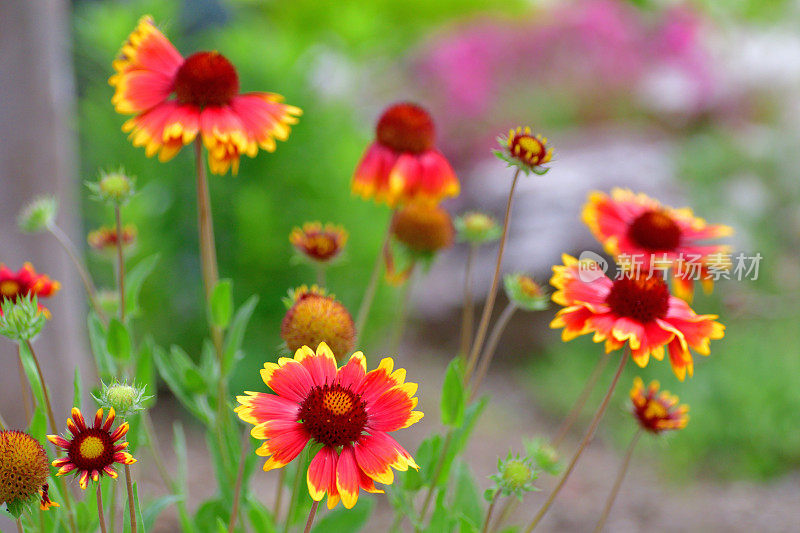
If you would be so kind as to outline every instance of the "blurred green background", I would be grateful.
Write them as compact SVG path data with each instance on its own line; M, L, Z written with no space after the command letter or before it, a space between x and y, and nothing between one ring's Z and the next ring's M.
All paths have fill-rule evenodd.
M800 20L787 0L698 1L681 6L694 19L675 30L664 21L674 14L674 3L651 1L566 3L581 9L617 13L617 18L587 17L595 26L584 27L578 10L576 26L558 29L566 15L548 2L465 0L259 2L254 0L164 2L82 1L74 2L74 58L78 89L81 174L84 180L120 165L137 178L140 193L125 210L125 219L139 226L138 248L132 262L159 252L159 270L145 285L142 304L147 311L136 327L152 333L161 345L178 344L195 354L205 330L197 249L193 161L188 148L166 165L145 157L119 130L126 117L115 114L110 103L110 62L140 16L149 12L182 53L217 48L237 66L243 91L262 90L280 93L305 112L288 140L273 153L243 159L239 176L210 177L221 275L234 279L237 304L255 292L262 298L247 335L247 354L231 389L253 389L259 381L255 368L278 353L282 298L291 287L314 281L310 267L292 264L288 232L308 219L341 223L351 232L345 261L329 271L329 285L350 310L356 309L389 216L388 209L350 196L350 175L372 135L373 121L382 107L406 94L428 103L451 135L442 146L460 173L488 156L487 141L510 124L534 119L549 131L572 133L604 123L633 131L654 127L675 145L675 176L691 194L691 206L700 214L736 209L731 194L754 186L758 204L733 215L745 246L764 255L759 280L745 285L723 282L712 296L697 296L697 309L719 313L727 327L727 337L713 346L711 359L698 363L695 377L679 385L662 363L640 373L656 378L692 406L690 427L674 437L660 456L675 475L706 473L727 477L768 477L800 466L798 320L797 295L800 187L796 181L798 121L782 111L790 90L756 80L731 97L717 97L728 81L714 55L695 57L695 49L738 30L763 34L776 19ZM696 88L697 102L678 112L639 105L616 78L636 77L651 56L631 56L630 66L620 64L642 38L650 43L653 24L663 31L668 48L649 51L675 61L698 79L709 72L709 85ZM530 359L531 389L554 416L570 408L599 351L588 337L563 345L551 331ZM591 85L564 51L587 46L586 35L612 45L607 75ZM391 320L395 290L383 288L370 327L373 341ZM84 199L85 230L111 222L111 214ZM490 27L459 56L458 39L484 20ZM91 270L107 286L114 285L110 264L92 255ZM487 97L473 91L486 72L468 62L480 56L494 83ZM620 443L630 434L623 413L610 413ZM519 73L518 57L541 57L541 66ZM469 99L461 115L445 107L459 97ZM434 35L445 35L457 44L443 50ZM644 29L630 37L624 24L640 24ZM553 27L536 37L519 22L536 28Z

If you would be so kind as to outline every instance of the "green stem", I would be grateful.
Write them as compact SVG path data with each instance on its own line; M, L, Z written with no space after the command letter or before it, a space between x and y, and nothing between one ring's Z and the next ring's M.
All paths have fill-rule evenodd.
M248 431L245 430L239 460L239 464L235 486L233 503L232 507L230 520L228 528L228 533L233 533L240 508L240 500L243 481L247 450L249 449Z
M319 505L319 501L314 501L310 510L307 521L305 526L304 533L310 533L313 524L317 509Z
M21 520L19 517L16 521L16 524L18 533L24 533L24 531Z
M125 472L127 491L130 519L131 529L131 533L137 533L137 526L136 509L134 495L134 490L132 482L132 476L130 466L126 464L124 468Z
M395 319L395 324L390 343L389 354L397 354L408 323L411 292L415 277L414 271L412 270L402 289L400 307Z
M286 519L284 529L284 533L288 533L294 513L294 510L299 496L300 488L300 482L303 476L302 475L303 468L305 461L305 451L298 456L297 468L296 471L291 495Z
M545 503L540 509L529 526L524 533L531 533L542 519L552 504L574 469L580 457L592 439L597 428L606 410L620 377L629 357L628 352L624 352L621 358L617 371L580 444L563 475Z
M518 168L514 175L507 202L504 218L503 226L492 283L483 310L480 323L473 343L471 352L467 361L467 367L464 379L468 382L477 362L487 331L494 305L499 284L502 260L509 227L510 216L514 192L520 175L520 169Z
M501 490L497 490L494 495L492 499L489 507L487 511L485 519L482 530L482 533L488 533L491 520L493 512L501 494Z
M604 526L615 501L631 460L635 447L642 433L642 429L640 427L633 437L627 449L621 466L619 470L610 494L607 500L602 514L595 527L595 533L600 533Z
M116 532L115 531L115 523L117 508L117 489L118 483L114 482L111 487L111 500L109 518L109 528L112 533Z
M101 483L97 482L96 496L97 500L97 506L99 522L101 533L107 533L107 531L104 514L103 507L102 498Z
M583 409L598 380L610 359L612 352L606 352L597 362L579 397L560 427L556 435L551 444L554 448L558 448L572 426L579 416Z
M475 378L471 388L471 398L475 395L487 373L491 362L502 334L517 308L513 301L509 303L496 322L488 339L487 344L475 374Z
M30 388L30 385L26 377L19 344L18 345L18 367L21 390L22 401L24 409L25 419L26 425L30 422L32 415L32 392Z
M58 429L52 407L48 390L38 358L30 340L25 340L26 345L30 352L35 365L40 384L42 389L45 406L52 434L57 435ZM70 523L70 528L73 533L77 531L75 520L73 515L72 502L68 487L62 478L59 478L59 485L62 489L65 509ZM54 450L60 452L59 448L53 445Z
M326 264L320 262L316 262L315 266L316 276L316 283L320 288L324 288L326 285Z
M433 495L437 486L439 476L441 475L449 448L452 442L453 435L452 431L448 431L444 440L440 454L431 479L431 484L424 500L420 515L419 524L423 524L428 510L433 499ZM418 527L418 531L422 528Z
M465 359L468 355L472 338L472 332L474 321L474 300L472 292L472 270L477 248L475 244L470 244L466 262L464 283L463 296L462 324L461 329L461 339L459 353L460 357Z
M115 213L116 230L117 236L117 256L118 276L119 298L119 309L120 321L124 323L125 317L125 305L124 274L125 270L124 266L123 243L122 235L121 212L120 206L117 202L114 207Z
M392 217L390 216L386 231L375 262L371 276L360 304L355 325L356 335L359 337L363 337L362 333L367 321L378 286L384 262L384 248L388 245L391 234L392 222Z
M65 251L76 268L82 281L91 305L95 312L103 323L107 323L107 318L100 305L97 298L97 291L94 285L86 267L80 259L77 250L72 243L68 236L55 224L47 225L48 231L53 235Z
M273 519L276 524L279 522L279 517L281 509L284 491L283 486L285 482L286 472L286 468L281 468L279 471L276 490L276 496L274 504L273 513Z
M515 498L507 498L501 509L499 517L491 527L490 532L497 531L508 518L512 512L519 500Z

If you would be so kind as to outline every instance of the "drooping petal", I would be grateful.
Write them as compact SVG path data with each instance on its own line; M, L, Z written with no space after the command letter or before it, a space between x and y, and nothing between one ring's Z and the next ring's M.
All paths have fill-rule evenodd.
M247 152L251 157L255 155L254 147L258 146L270 152L274 151L276 147L275 139L286 141L291 131L290 125L296 124L302 112L299 108L283 103L283 97L277 94L260 92L235 96L230 103L231 108L238 116L250 142L252 143Z
M443 199L449 197L458 196L460 189L460 185L453 170L445 157L437 150L433 149L418 154L406 153L401 154L397 160L389 175L389 186L387 202L390 206L417 200L426 200L437 203Z
M327 492L328 495L328 507L332 509L340 499L336 482L336 477L338 457L336 450L329 446L325 446L315 455L310 464L307 473L307 484L310 496L316 501L321 501Z
M389 195L389 176L398 158L398 153L376 142L370 145L365 152L354 173L352 180L351 189L353 193L365 199L370 199L374 198L376 202L386 202Z
M243 154L256 155L252 148L249 149L248 133L245 129L239 116L228 106L207 106L202 110L200 118L200 127L204 144L208 152L209 169L212 173L221 175L227 173L229 168L234 175L238 173L239 158Z
M337 463L336 472L336 486L343 504L346 508L351 509L357 502L360 485L359 482L359 468L356 462L354 451L352 446L348 445L343 447Z

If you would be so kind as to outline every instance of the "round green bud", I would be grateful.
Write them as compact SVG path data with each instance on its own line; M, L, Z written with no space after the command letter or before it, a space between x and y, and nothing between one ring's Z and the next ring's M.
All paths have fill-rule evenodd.
M18 219L18 225L21 231L28 233L36 233L45 230L54 223L57 212L58 205L56 199L52 197L39 197L27 204L19 214Z
M523 460L513 459L508 461L503 465L502 480L505 486L511 491L524 488L531 480L533 471Z

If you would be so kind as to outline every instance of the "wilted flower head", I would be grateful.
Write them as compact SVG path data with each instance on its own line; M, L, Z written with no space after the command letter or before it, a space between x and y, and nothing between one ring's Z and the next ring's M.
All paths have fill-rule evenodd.
M419 400L415 397L418 384L405 382L406 372L402 369L394 370L392 358L384 358L376 369L368 372L364 354L356 351L340 369L329 347L322 342L315 351L306 346L296 351L293 358L283 357L276 363L266 362L260 373L264 383L276 393L247 392L236 399L241 404L235 410L242 420L255 426L251 432L252 437L265 441L255 454L268 458L263 467L265 471L286 466L299 455L309 442L315 444L313 457L305 475L310 495L317 502L328 496L327 505L332 509L341 500L346 508L351 508L356 504L360 491L383 493L374 483L391 484L394 479L393 469L401 471L418 467L413 458L389 433L411 426L423 417L423 413L414 410Z
M549 171L548 167L543 166L552 159L553 149L547 147L547 139L537 134L533 134L529 127L519 128L509 130L508 136L497 138L502 148L495 151L495 155L508 163L509 167L513 165L527 174L532 173L542 175Z
M549 295L529 276L519 273L506 275L504 278L504 285L507 296L512 303L520 308L529 311L545 310L549 304Z
M641 428L652 433L659 433L666 430L676 430L684 428L688 422L688 406L684 404L680 406L678 397L666 391L659 392L660 385L658 381L653 380L645 391L642 378L636 377L630 393L633 407L633 413Z
M414 202L400 208L394 215L392 222L392 232L396 239L414 252L425 254L433 253L452 245L454 238L454 227L449 213L439 205L423 202Z
M151 16L144 16L123 45L112 65L116 73L108 81L116 89L111 102L119 114L135 115L122 126L135 146L144 146L148 157L158 154L160 161L169 161L185 146L200 136L208 151L209 168L213 174L237 173L241 155L255 157L259 148L272 152L276 147L276 140L287 140L291 125L297 123L301 109L282 103L283 97L275 93L257 92L241 94L237 71L229 60L216 51L201 51L184 58L156 26Z
M119 382L115 380L108 384L101 382L100 397L92 395L101 407L108 408L112 408L117 413L126 418L135 413L145 409L143 403L154 396L145 396L146 387L138 387L134 384L128 384L127 381Z
M456 218L454 223L457 234L457 240L461 242L467 242L473 244L480 244L493 241L499 239L502 233L502 228L494 218L484 213L472 211L464 214Z
M17 220L20 230L27 233L36 233L45 230L54 223L58 208L58 203L54 197L38 197L25 206L19 214Z
M508 455L505 459L498 459L498 472L489 477L495 481L496 485L487 496L491 499L496 491L500 491L503 496L515 495L521 499L524 493L531 491L538 490L533 483L538 477L534 463L530 457L525 456L513 455L510 451Z
M0 504L6 503L10 511L14 508L20 508L19 504L29 502L38 496L47 479L49 472L47 457L44 449L38 441L26 433L14 430L0 431Z
M103 474L115 479L119 477L113 465L117 463L127 465L135 463L136 459L129 453L125 451L129 443L123 442L116 444L128 433L129 425L126 421L111 432L111 428L115 419L115 412L113 408L109 409L107 418L103 421L103 408L97 410L93 426L87 426L79 408L73 407L67 426L72 435L70 439L55 435L46 436L50 442L66 451L66 456L52 462L52 466L58 468L57 477L72 472L79 478L79 484L82 489L86 489L90 478L97 483Z
M87 182L87 186L92 193L93 198L98 200L115 204L122 204L128 201L135 192L135 178L126 174L124 170L120 169L116 171L101 171L99 179L93 182Z
M117 233L116 227L106 227L104 226L90 232L87 237L87 241L90 247L100 252L106 252L115 251L120 239ZM121 240L123 248L127 248L135 243L137 235L137 229L133 224L123 226L122 231Z
M4 299L0 305L0 334L12 340L19 341L32 340L40 333L46 321L46 316L38 302L36 296L25 295L15 301Z
M351 189L354 193L366 199L374 199L392 206L416 200L439 201L444 198L458 195L461 186L445 156L435 147L435 127L431 116L425 109L413 103L398 103L387 108L381 116L376 126L376 139L367 149L354 173Z
M310 289L304 285L290 292L290 306L281 323L281 337L292 352L310 344L315 346L323 342L329 346L338 361L352 351L355 341L355 328L351 313L332 295L328 295L325 290L313 285Z
M294 248L306 258L319 262L327 262L337 257L343 249L348 239L348 233L342 226L329 223L324 226L319 222L307 222L301 227L296 227L291 231L289 239Z

